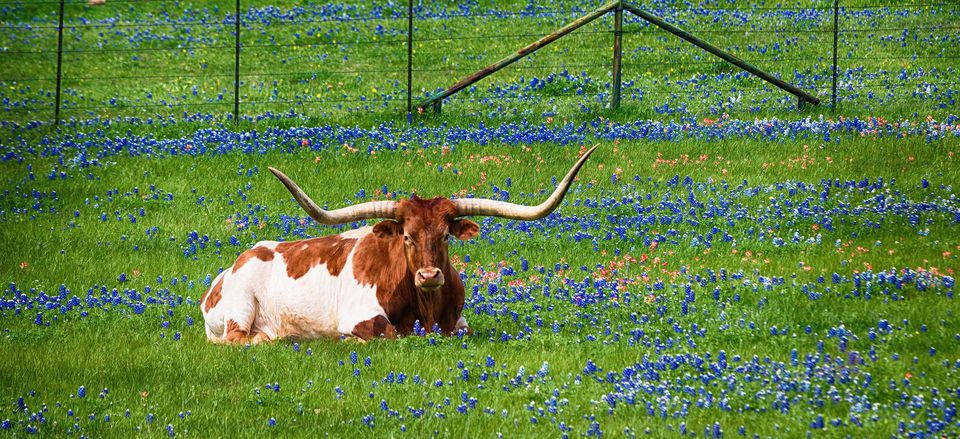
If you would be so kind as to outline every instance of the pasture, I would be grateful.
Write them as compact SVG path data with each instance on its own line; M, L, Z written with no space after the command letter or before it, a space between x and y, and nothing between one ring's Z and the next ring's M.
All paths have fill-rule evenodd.
M842 88L837 112L824 105L797 111L794 98L722 65L697 61L704 55L645 27L625 36L625 56L645 65L624 68L625 92L621 111L605 108L609 95L609 17L451 99L440 113L406 117L402 45L403 4L254 5L245 13L245 45L282 44L251 51L244 68L266 77L245 80L242 119L233 120L229 2L110 2L95 9L73 1L68 43L106 58L69 53L64 122L53 127L49 63L25 52L47 43L55 3L4 3L0 143L0 287L0 435L108 436L552 437L954 437L960 434L960 310L954 294L960 244L960 120L957 115L957 4L852 3L844 13ZM480 236L465 242L451 241L451 256L466 286L465 316L474 333L449 336L430 332L397 340L294 340L240 347L207 342L197 302L217 274L259 240L292 240L344 231L359 225L321 226L308 217L266 167L274 166L296 179L318 203L334 208L371 200L440 195L539 203L583 150L600 144L557 212L533 222L479 218ZM417 95L421 98L598 5L592 2L525 3L473 2L463 6L419 5ZM699 10L655 1L666 17L721 40L721 45L829 100L829 7L821 2L788 7L704 1ZM390 36L390 44L366 44Z

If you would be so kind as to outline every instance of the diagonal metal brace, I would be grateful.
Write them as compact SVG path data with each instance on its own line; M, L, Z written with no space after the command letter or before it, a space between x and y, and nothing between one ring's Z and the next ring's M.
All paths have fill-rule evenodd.
M624 3L623 8L654 25L667 31L748 72L797 97L801 108L804 103L819 104L820 100L816 97L793 85L773 76L735 56L665 21L661 18L632 5Z
M417 105L417 112L421 113L426 109L432 106L438 113L444 99L456 93L466 87L530 54L544 47L550 43L564 36L613 10L620 4L620 0L611 0L599 8L538 40L520 49L516 52L482 69L459 81L447 89L428 98Z

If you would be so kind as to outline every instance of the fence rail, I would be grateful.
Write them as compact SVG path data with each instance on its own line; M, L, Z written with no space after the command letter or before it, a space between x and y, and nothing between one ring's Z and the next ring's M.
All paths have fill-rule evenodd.
M563 26L600 5L586 2L567 7L537 7L520 10L481 9L408 2L374 7L313 5L283 9L255 2L181 3L179 11L162 11L163 3L113 0L94 8L81 1L30 1L0 1L3 17L0 23L0 119L16 122L78 118L138 116L197 108L239 120L273 109L313 112L321 117L367 110L391 116L414 116L413 102L434 96L458 79ZM960 57L960 7L956 2L891 3L815 0L806 5L784 6L749 4L741 8L671 6L648 9L667 24L687 29L746 63L771 72L770 77L815 100L830 98L831 109L889 109L894 100L904 109L955 110L960 72L944 67ZM628 13L619 18L610 12L539 52L511 61L503 76L495 75L478 84L464 85L463 96L442 96L461 111L481 115L491 110L546 117L573 108L587 112L624 105L632 111L666 113L740 112L750 114L787 109L780 94L745 77L735 69ZM705 93L718 101L693 102ZM537 105L515 104L533 100Z

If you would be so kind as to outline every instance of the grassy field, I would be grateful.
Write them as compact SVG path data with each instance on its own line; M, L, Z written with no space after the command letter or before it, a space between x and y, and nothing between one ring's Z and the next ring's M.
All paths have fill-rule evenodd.
M403 46L360 42L402 39L402 6L253 4L244 23L249 44L278 44L308 37L330 42L328 57L314 47L267 47L244 67L271 77L245 83L245 118L237 124L225 117L232 109L231 51L164 51L178 44L230 45L228 3L109 2L99 9L72 2L70 48L115 51L71 54L69 67L91 72L72 86L63 126L50 126L50 83L9 77L49 77L49 66L14 51L45 44L53 4L4 4L0 144L0 241L9 253L0 264L0 433L13 436L225 436L648 437L953 437L960 434L960 322L955 294L960 218L960 120L956 115L957 5L851 3L843 18L849 27L873 28L842 35L847 59L840 112L821 107L797 112L794 101L724 67L692 63L700 54L652 32L629 33L624 46L634 62L658 62L662 70L625 69L624 109L607 110L609 44L595 38L610 20L480 84L444 104L444 113L406 122L404 77L397 70L405 62ZM197 302L217 273L258 240L292 240L354 228L317 226L265 168L275 166L297 180L318 202L334 207L410 194L473 196L536 204L584 150L599 145L560 210L534 223L479 218L481 236L450 248L468 290L464 314L474 331L470 336L429 335L387 341L295 340L241 347L214 345L206 341ZM786 11L758 4L703 3L703 11L656 3L651 8L740 50L821 96L829 89L826 3L799 4ZM420 55L441 68L420 72L420 96L517 48L529 35L547 32L597 4L562 2L532 10L524 4L482 2L459 7L424 4L418 34L451 37L455 51L442 39L426 40ZM313 72L281 83L277 72ZM777 35L762 41L746 30ZM388 17L378 20L345 20L351 16Z

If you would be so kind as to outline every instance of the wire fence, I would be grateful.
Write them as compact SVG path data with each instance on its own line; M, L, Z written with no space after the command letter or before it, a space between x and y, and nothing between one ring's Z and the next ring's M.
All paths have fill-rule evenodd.
M342 120L364 114L411 119L424 110L417 106L458 80L492 64L601 6L593 1L525 4L517 8L439 3L363 5L337 4L281 5L258 2L180 2L113 0L95 6L85 1L0 0L0 119L13 122L210 115L228 120L255 119L269 114L285 114ZM775 7L761 1L730 7L725 3L705 1L700 7L666 0L639 7L825 102L823 111L918 113L955 111L960 73L955 67L960 54L960 7L956 2L896 2L815 0ZM637 16L624 14L622 32L616 32L611 12L443 100L445 109L480 117L563 117L606 110L618 89L623 110L643 115L731 114L746 117L795 110L795 98ZM622 62L614 62L614 38L621 38Z

